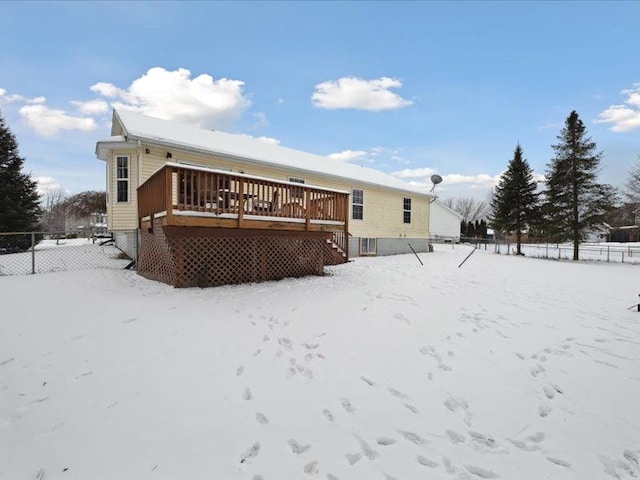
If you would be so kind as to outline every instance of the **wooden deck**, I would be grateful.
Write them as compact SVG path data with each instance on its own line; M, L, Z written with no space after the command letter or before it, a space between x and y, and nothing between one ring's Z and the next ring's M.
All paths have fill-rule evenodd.
M173 163L168 163L138 188L138 215L141 223L153 228L157 219L162 218L162 226L191 227L302 232L330 232L334 244L348 256L348 238L349 192L334 190L303 184L288 182L225 171Z

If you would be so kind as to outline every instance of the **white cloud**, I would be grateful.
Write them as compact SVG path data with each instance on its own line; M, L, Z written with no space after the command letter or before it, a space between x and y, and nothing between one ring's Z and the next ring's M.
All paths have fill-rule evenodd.
M85 101L71 101L72 104L76 106L79 112L86 115L99 115L107 113L109 110L109 106L107 102L98 98L93 100Z
M46 98L42 96L35 97L31 98L18 94L11 94L9 95L6 89L0 88L0 104L5 103L5 104L19 102L19 103L34 104L41 104L46 102Z
M244 82L224 78L217 80L205 73L191 79L191 72L183 67L171 72L161 67L153 67L124 90L110 83L101 82L92 86L90 90L115 101L111 104L118 109L133 111L158 118L187 123L206 128L224 129L233 123L251 103L244 95L243 90Z
M437 172L436 170L428 167L412 169L406 169L392 173L392 175L402 179L412 179L424 177L429 177Z
M266 114L262 112L257 112L253 114L253 116L255 120L254 124L252 126L253 129L264 128L270 126L270 123L266 116Z
M47 176L42 176L38 177L34 177L37 184L36 188L39 194L43 196L51 192L55 192L63 190L61 185L55 178Z
M368 80L352 77L344 77L337 80L324 82L316 85L311 98L314 106L330 110L339 109L356 109L370 111L392 110L412 105L411 101L405 99L390 90L392 88L399 88L403 85L399 80L387 77L382 77L378 79Z
M45 136L53 136L64 130L77 130L85 132L93 131L97 128L97 124L93 118L77 117L69 115L63 110L50 109L44 105L27 105L20 108L19 113L34 130L40 135Z
M367 151L357 150L356 151L350 150L344 150L344 151L328 155L329 158L333 160L343 161L347 162L359 159L364 157L367 155Z
M271 137L261 136L262 137L257 137L259 140L265 143L270 144L276 145L280 144L280 140Z
M623 90L621 93L627 96L623 105L612 105L601 113L595 123L608 123L612 124L611 130L615 132L628 132L640 128L640 83L635 83L632 89Z
M466 185L470 188L491 188L496 185L502 173L494 176L486 174L468 175L457 174L453 174L441 175L443 179L443 185ZM431 186L430 177L438 172L435 169L428 167L413 169L406 169L391 173L395 176L415 185L424 186Z
M258 140L265 143L273 145L277 145L280 144L280 140L275 138L264 136L262 136L258 137L247 134L238 134L241 136L248 139Z

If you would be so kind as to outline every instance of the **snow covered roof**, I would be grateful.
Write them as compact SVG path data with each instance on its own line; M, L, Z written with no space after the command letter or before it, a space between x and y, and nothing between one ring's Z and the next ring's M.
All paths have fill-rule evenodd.
M364 183L430 196L426 189L412 185L384 172L277 145L266 143L259 139L248 136L208 130L181 123L159 119L131 112L114 110L114 123L113 134L122 133L100 141L96 149L97 158L105 159L100 154L103 150L111 147L119 141L126 140L128 145L137 140L158 145L183 149L196 152L246 160L258 163L275 165L299 171L349 179ZM122 132L117 127L116 121L122 128Z

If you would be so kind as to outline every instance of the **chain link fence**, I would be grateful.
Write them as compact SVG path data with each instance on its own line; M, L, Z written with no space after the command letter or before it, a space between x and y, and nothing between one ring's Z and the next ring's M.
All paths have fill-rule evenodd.
M120 269L135 266L134 260L137 256L137 231L115 232L107 236L93 236L83 231L68 232L22 232L0 233L0 276L9 275L19 275L63 271L102 269ZM115 234L135 240L128 243L127 248L123 249L116 246Z
M583 261L597 261L615 263L621 263L640 264L640 245L636 243L631 244L611 243L584 243L579 245L579 259ZM537 243L522 243L521 252L526 256L537 258L564 260L571 260L573 256L573 244ZM468 243L474 244L478 249L489 250L501 254L516 254L516 244L488 239L463 239Z

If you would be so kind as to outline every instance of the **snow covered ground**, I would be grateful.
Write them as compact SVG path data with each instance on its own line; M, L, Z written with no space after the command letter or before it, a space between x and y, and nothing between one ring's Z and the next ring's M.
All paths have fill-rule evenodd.
M640 293L637 265L562 262L477 252L460 268L456 268L471 248L439 245L434 254L421 254L424 266L412 255L363 259L327 269L330 275L250 285L178 290L122 270L66 272L0 278L0 479L306 479L416 479L421 478L587 479L640 478L640 313L629 309Z

